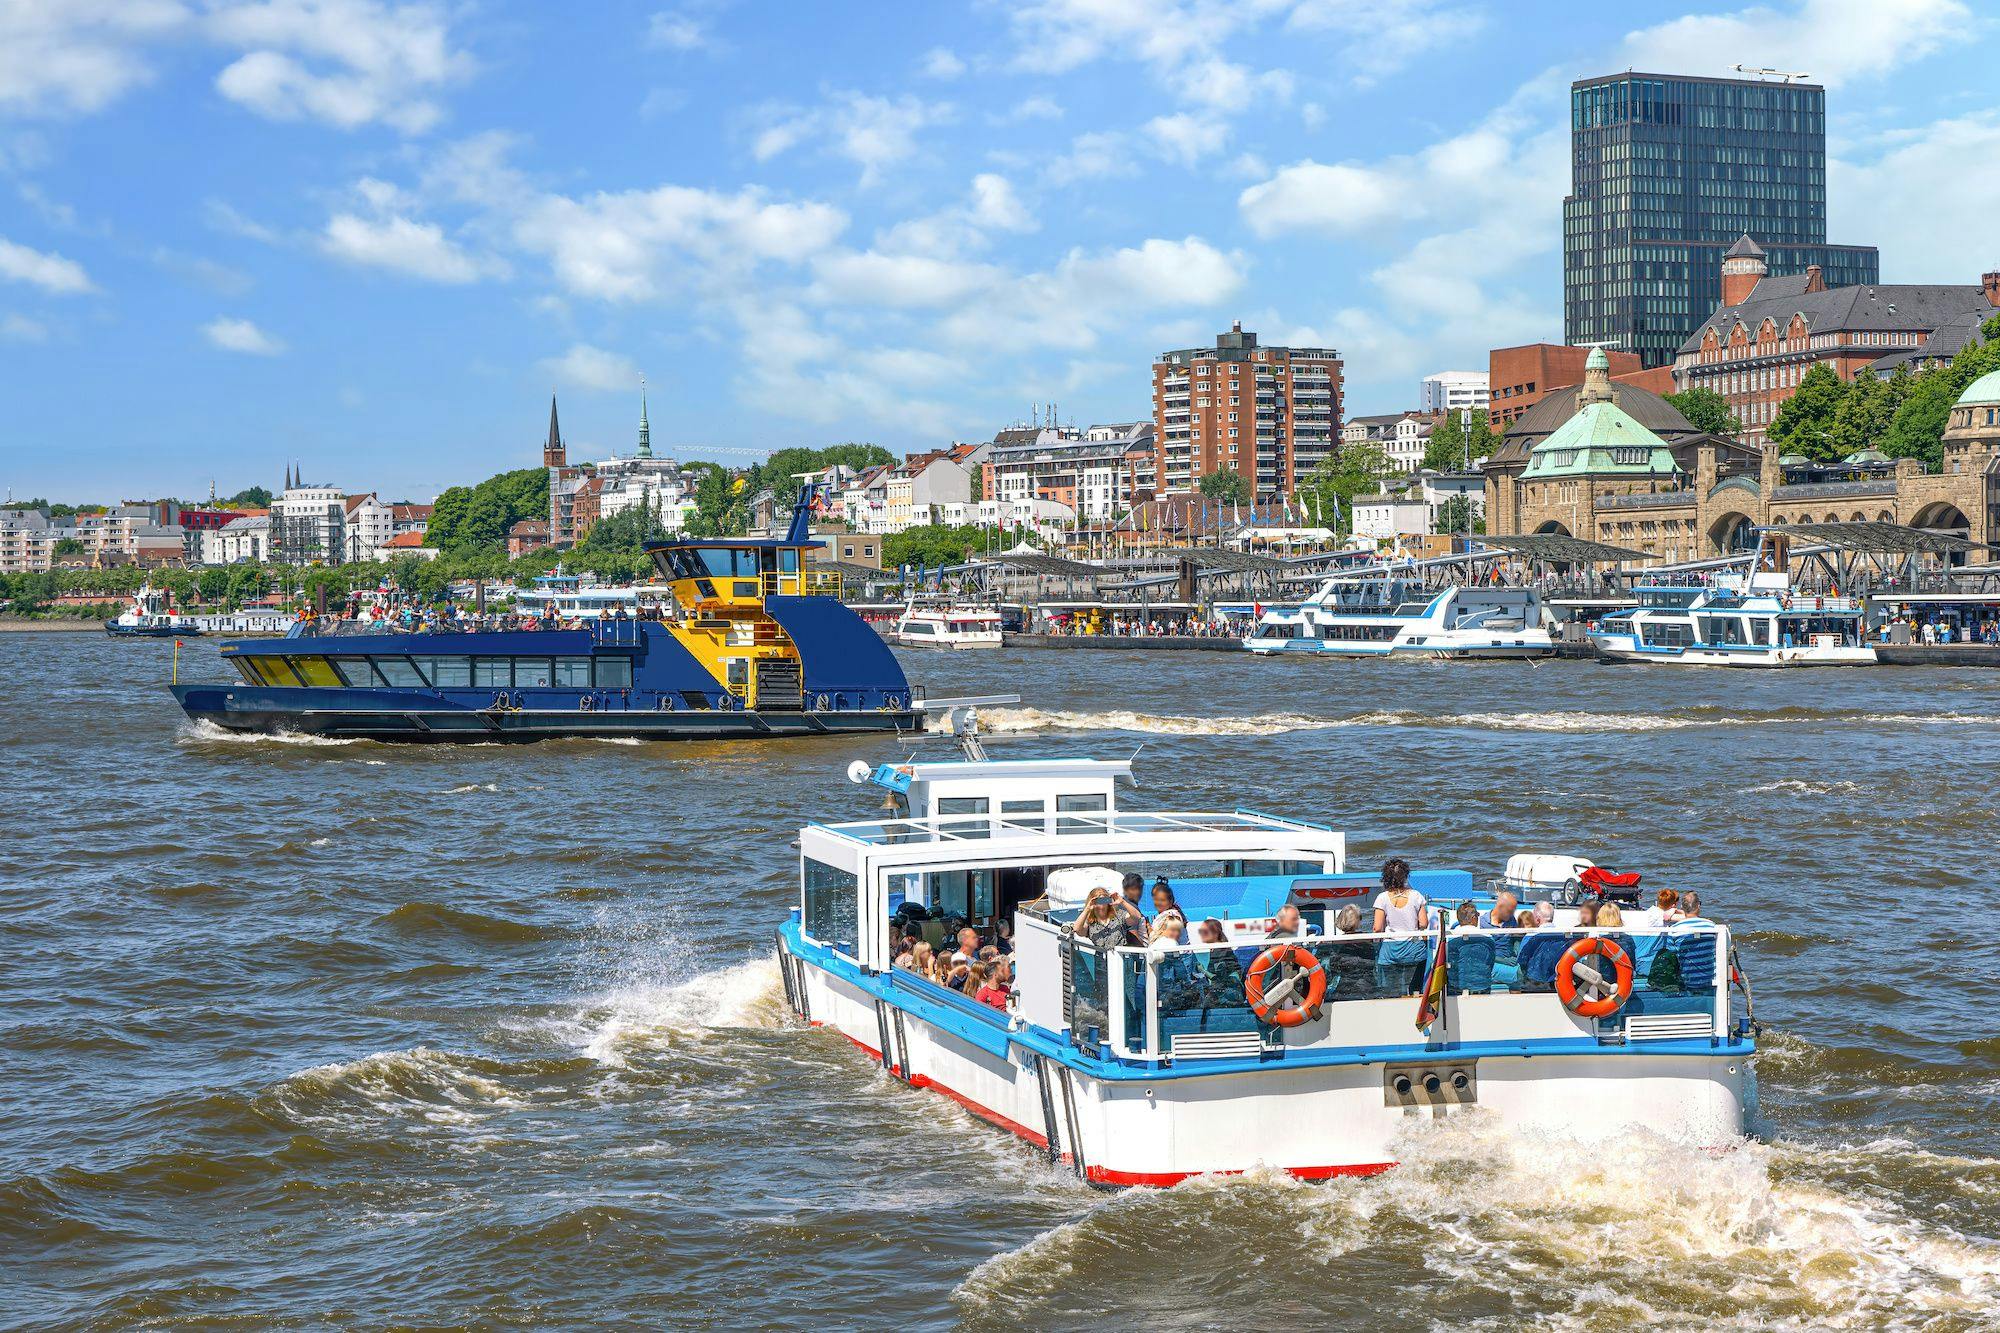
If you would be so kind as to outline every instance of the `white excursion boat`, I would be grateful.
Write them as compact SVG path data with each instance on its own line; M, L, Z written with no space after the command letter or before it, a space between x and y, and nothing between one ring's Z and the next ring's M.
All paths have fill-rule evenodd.
M1588 636L1601 660L1741 667L1854 666L1875 664L1876 650L1866 642L1864 606L1856 599L1834 596L1792 596L1786 573L1715 574L1708 584L1641 584L1634 588L1639 607L1605 617Z
M173 610L170 590L154 590L148 582L134 593L131 604L117 616L104 622L106 633L115 637L147 637L196 636L205 632L201 623L196 617L179 614Z
M952 603L925 604L912 601L905 609L893 628L893 640L902 646L959 649L1000 647L1003 643L1002 618L997 610Z
M1315 653L1349 657L1404 655L1497 658L1539 657L1554 653L1553 638L1545 627L1541 600L1535 589L1473 584L1427 592L1418 581L1385 572L1364 574L1344 573L1331 576L1318 592L1297 607L1265 610L1244 642L1247 649L1256 654Z
M900 1081L940 1093L1100 1186L1169 1185L1197 1175L1276 1167L1303 1179L1373 1173L1395 1165L1399 1136L1422 1121L1464 1115L1497 1116L1502 1127L1536 1127L1575 1142L1614 1139L1636 1127L1714 1149L1743 1135L1755 1030L1728 928L1702 919L1650 930L1642 917L1612 931L1579 930L1576 907L1558 906L1550 929L1524 932L1443 925L1460 901L1489 909L1502 879L1481 890L1467 870L1419 870L1410 877L1434 913L1428 931L1336 934L1339 907L1372 903L1378 877L1348 869L1344 834L1313 823L1255 812L1140 812L1120 809L1115 789L1131 762L1073 758L988 760L969 736L965 759L852 766L849 777L890 793L891 815L800 830L800 902L778 932L777 952L789 1007L812 1026L837 1030ZM1198 942L1219 922L1224 941L1139 946L1074 930L1092 885L1117 884L1125 873L1168 877ZM1011 924L1013 983L1003 1009L940 985L897 961L897 942L911 931L938 945L969 925L991 944ZM1511 886L1524 900L1575 901L1588 860L1561 857L1543 885L1516 858ZM1284 908L1299 909L1305 934L1274 938L1274 922Z

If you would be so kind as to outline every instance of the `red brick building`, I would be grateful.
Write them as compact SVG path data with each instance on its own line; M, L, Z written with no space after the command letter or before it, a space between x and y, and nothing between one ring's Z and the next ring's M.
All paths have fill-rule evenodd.
M1723 304L1681 345L1672 368L1676 388L1708 387L1727 398L1748 442L1761 443L1781 404L1792 396L1805 373L1818 363L1831 366L1842 380L1949 357L1978 335L1978 326L2000 308L2000 271L1986 273L1978 284L1878 284L1827 288L1818 266L1796 275L1769 277L1762 248L1746 235L1733 246L1722 263Z
M1489 419L1496 432L1501 432L1554 390L1582 384L1590 347L1540 343L1492 350L1489 354ZM1664 369L1646 372L1638 355L1607 348L1613 383L1632 383L1657 394L1671 391L1671 373Z
M1162 496L1196 491L1202 478L1224 468L1239 472L1259 500L1291 496L1299 480L1336 449L1342 418L1342 361L1334 349L1264 347L1238 323L1216 338L1215 347L1162 352L1153 365L1156 488Z

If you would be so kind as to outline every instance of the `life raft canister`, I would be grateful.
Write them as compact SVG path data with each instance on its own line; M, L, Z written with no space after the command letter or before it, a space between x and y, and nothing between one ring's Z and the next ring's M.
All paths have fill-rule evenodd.
M1253 963L1246 977L1245 990L1252 1011L1259 1020L1280 1027L1295 1027L1319 1016L1326 988L1325 970L1320 961L1305 946L1294 944L1275 944L1264 950ZM1295 1007L1282 1007L1265 999L1265 976L1284 963L1292 964L1305 979L1306 991L1303 1001ZM1295 987L1286 1000L1297 999Z
M1607 1017L1619 1011L1630 998L1633 984L1633 960L1615 940L1593 935L1576 941L1563 954L1557 966L1555 980L1557 992L1566 1008L1579 1015L1594 1018ZM1615 991L1588 997L1579 987L1574 971L1583 957L1594 954L1613 965L1616 976ZM1601 976L1594 978L1592 989L1601 989L1605 983Z

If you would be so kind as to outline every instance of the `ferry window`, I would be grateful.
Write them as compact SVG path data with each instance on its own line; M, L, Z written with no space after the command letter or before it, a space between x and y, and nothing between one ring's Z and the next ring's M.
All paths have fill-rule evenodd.
M960 797L956 798L940 798L937 803L937 811L944 829L960 837L982 838L988 835L988 829L985 818L990 809L988 799L983 797Z
M630 688L632 684L632 664L630 659L622 656L595 659L595 684L601 688Z
M1069 813L1096 813L1101 814L1107 810L1107 798L1101 794L1081 794L1077 795L1058 795L1057 800L1057 811ZM1104 820L1058 819L1057 834L1072 834L1087 833L1103 826Z
M1012 800L1001 802L1002 826L1022 831L1040 832L1042 827L1045 804L1039 800Z
M800 558L800 551L795 548L784 548L778 554L778 570L783 573L798 573ZM853 550L849 547L847 552L850 556Z
M408 657L384 657L371 659L375 668L390 686L408 688L425 688L429 683L422 672Z
M1762 618L1757 618L1750 621L1752 643L1759 645L1768 646L1770 642L1770 634L1771 626L1769 620Z
M956 917L972 920L989 920L995 915L992 871L983 870L939 872L931 876L935 911L947 918Z
M253 657L236 658L236 666L248 682L255 685L294 684L287 672L283 678L275 678L265 670L265 664L262 659Z
M514 660L514 684L518 687L547 687L551 682L551 660L547 658L533 658L523 657Z
M717 547L713 548L699 548L698 553L708 573L715 578L753 576L758 573L755 550Z
M817 942L852 957L858 953L858 880L854 874L808 858L804 860L802 924L805 934Z
M590 688L592 683L591 674L591 659L587 657L559 657L554 660L554 682L557 686L576 688Z
M362 688L372 688L379 685L379 678L375 676L366 658L330 658L332 668L341 676L347 685Z
M726 664L726 683L732 691L739 693L747 690L749 681L749 660L741 657L729 659Z
M443 656L429 659L433 683L439 688L466 688L472 685L471 658L464 656Z
M512 660L504 657L474 657L472 661L472 684L477 687L510 687L512 683Z
M732 596L740 598L753 598L757 596L759 591L759 585L754 582L738 582L733 583Z

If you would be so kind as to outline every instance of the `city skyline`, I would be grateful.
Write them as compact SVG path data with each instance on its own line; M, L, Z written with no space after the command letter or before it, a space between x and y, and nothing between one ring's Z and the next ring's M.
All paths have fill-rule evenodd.
M1079 0L899 16L794 14L748 4L634 5L573 19L496 5L467 10L356 1L187 5L164 1L11 10L0 25L0 306L0 358L10 411L0 479L18 497L103 501L274 484L289 460L342 485L413 499L537 460L550 387L580 456L632 450L644 371L657 453L741 464L770 447L869 439L899 453L990 434L1048 400L1079 423L1145 416L1153 358L1240 321L1268 344L1338 349L1351 415L1413 407L1423 375L1484 361L1487 349L1562 337L1561 201L1568 188L1569 83L1619 70L1728 76L1736 62L1805 72L1828 89L1829 232L1880 247L1884 282L1952 282L2000 262L1992 231L2000 115L1978 77L1991 62L1995 25L1951 0L1887 7L1819 2L1617 14L1425 1L1369 6L1315 0L1214 11Z

